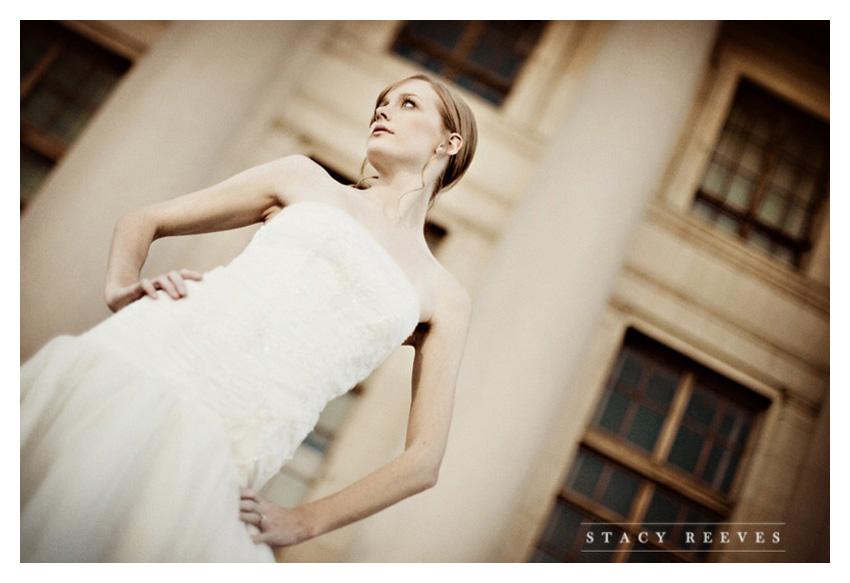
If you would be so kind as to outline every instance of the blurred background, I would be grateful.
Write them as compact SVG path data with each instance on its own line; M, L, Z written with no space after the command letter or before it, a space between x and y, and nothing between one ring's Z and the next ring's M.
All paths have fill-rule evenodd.
M470 21L21 21L21 360L25 360L56 334L79 334L108 316L102 293L107 252L115 220L132 208L202 188L256 164L293 153L309 155L344 183L358 180L374 98L387 84L424 70L457 87L475 111L480 125L480 150L465 180L437 200L427 229L436 257L466 285L474 299L474 318L458 390L451 438L438 486L371 518L278 554L281 561L341 562L712 561L829 561L829 21L712 22ZM403 347L367 381L329 406L315 431L266 490L286 506L336 491L389 460L404 444L412 351ZM234 257L255 231L250 229L155 242L144 272L153 274L180 267L207 270Z

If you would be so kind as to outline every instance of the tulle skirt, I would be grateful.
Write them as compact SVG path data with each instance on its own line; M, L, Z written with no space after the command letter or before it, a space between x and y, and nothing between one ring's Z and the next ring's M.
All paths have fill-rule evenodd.
M253 529L238 520L239 490L226 431L212 412L182 399L155 371L143 370L118 356L108 348L84 337L62 337L53 340L21 368L21 560L25 562L96 562L119 561L142 562L201 562L274 561L270 547L253 543L250 536Z

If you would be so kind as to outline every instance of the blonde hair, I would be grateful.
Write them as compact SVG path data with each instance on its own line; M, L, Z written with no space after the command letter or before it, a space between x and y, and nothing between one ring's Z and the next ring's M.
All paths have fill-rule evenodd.
M462 139L462 145L457 153L449 157L448 163L445 169L438 178L430 198L432 204L437 194L453 187L463 176L469 168L475 153L477 145L477 126L474 114L465 101L446 85L424 74L417 74L401 80L385 88L379 95L376 101L372 119L388 93L394 88L401 84L411 80L421 80L429 83L439 99L440 105L439 112L441 116L444 129L451 133L458 133ZM357 183L357 188L368 188L367 178L363 178ZM362 176L368 161L364 160L361 170ZM426 163L426 167L437 156L435 155ZM423 181L425 168L423 166Z

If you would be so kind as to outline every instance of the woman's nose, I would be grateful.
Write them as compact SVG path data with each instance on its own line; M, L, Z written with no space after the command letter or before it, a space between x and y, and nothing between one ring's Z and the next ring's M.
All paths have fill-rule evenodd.
M376 111L376 119L383 119L389 121L388 108L385 106L380 106Z

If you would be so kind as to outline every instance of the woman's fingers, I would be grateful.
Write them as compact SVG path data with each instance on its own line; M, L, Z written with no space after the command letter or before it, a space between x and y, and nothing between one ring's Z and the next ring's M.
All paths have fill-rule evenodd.
M188 269L180 269L152 278L142 278L137 283L118 289L109 289L106 293L107 304L112 311L116 312L139 299L146 296L152 299L158 299L158 291L162 290L171 298L176 300L187 296L188 290L184 280L201 281L203 276L199 272Z
M242 521L246 523L254 525L260 527L263 521L263 515L258 512L240 512L239 516Z
M202 274L196 271L187 269L182 269L178 271L174 270L167 273L150 279L146 278L140 280L139 284L144 294L154 299L157 299L157 290L162 290L170 297L176 300L185 297L188 293L188 289L185 283L186 279L197 281L202 281Z
M170 280L168 275L162 275L154 278L153 282L155 287L162 290L173 299L178 299L182 296L178 292L174 283Z
M240 502L240 511L247 512L255 512L259 513L259 503L253 500L249 499L242 499Z
M171 284L171 292L168 293L175 299L178 299L185 296L187 292L186 286L182 275L176 271L170 271L165 277L167 282Z
M197 281L202 281L202 274L196 271L188 269L180 269L179 274L185 279L189 279Z
M146 295L154 299L158 298L157 297L156 288L154 284L150 279L145 278L140 280L139 284Z
M252 539L255 544L267 544L274 545L276 541L276 535L270 532L263 532L252 536Z

